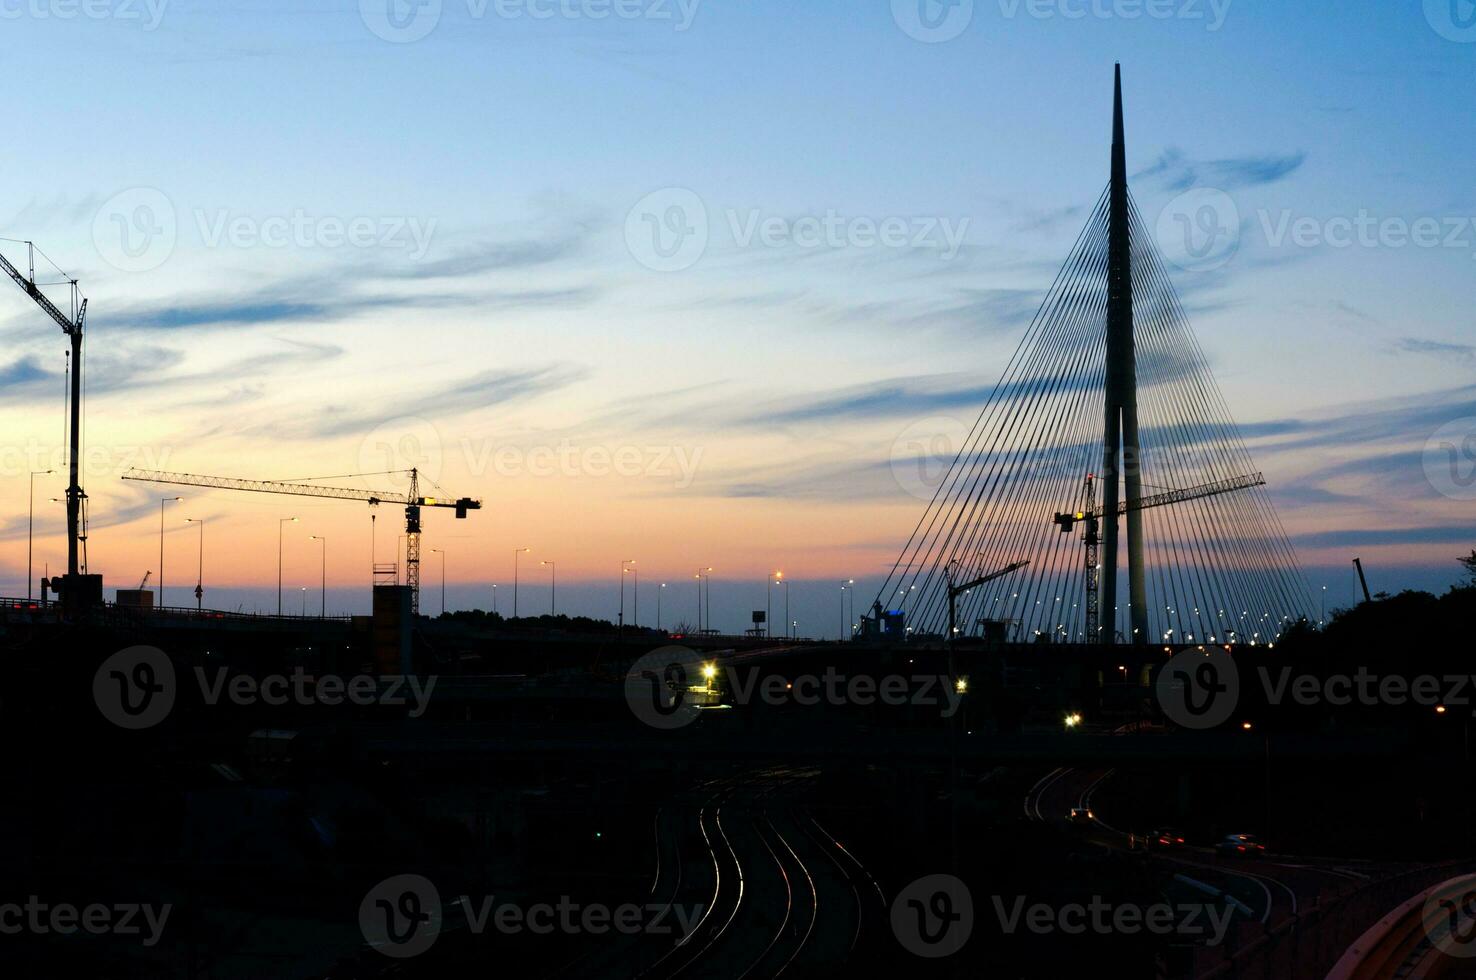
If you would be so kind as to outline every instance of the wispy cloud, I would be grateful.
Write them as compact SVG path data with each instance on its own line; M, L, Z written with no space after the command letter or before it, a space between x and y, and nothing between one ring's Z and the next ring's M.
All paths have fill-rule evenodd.
M1176 148L1168 148L1162 152L1158 160L1135 175L1135 179L1154 181L1172 191L1182 191L1198 185L1211 186L1224 190L1265 185L1281 180L1301 168L1308 157L1305 152L1280 155L1251 156L1213 160L1193 160Z

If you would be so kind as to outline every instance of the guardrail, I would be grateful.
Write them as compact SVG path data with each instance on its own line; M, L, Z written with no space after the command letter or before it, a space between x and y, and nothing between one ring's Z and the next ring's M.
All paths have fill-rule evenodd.
M1446 956L1437 942L1442 939L1453 941L1444 909L1438 904L1443 898L1460 909L1476 884L1476 876L1463 875L1439 883L1408 899L1373 925L1351 945L1327 975L1327 980L1378 980L1385 977L1418 975L1427 978L1439 975L1448 964L1426 962L1427 958ZM1431 900L1438 902L1432 909Z
M1280 980L1289 977L1324 977L1381 916L1387 915L1390 907L1403 907L1413 893L1424 894L1459 871L1470 872L1473 864L1467 859L1412 870L1318 898L1311 907L1271 928L1249 923L1239 933L1246 941L1225 944L1221 951L1203 950L1191 973L1200 980Z

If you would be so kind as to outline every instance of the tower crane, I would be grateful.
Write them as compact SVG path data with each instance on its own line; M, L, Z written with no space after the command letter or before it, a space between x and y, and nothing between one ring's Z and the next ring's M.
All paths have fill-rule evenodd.
M1063 534L1072 532L1077 524L1082 524L1085 553L1086 643L1097 643L1101 629L1099 600L1100 566L1098 559L1100 521L1107 513L1107 507L1095 505L1094 474L1085 477L1082 508L1069 514L1056 513L1054 521ZM1119 501L1112 510L1114 522L1119 515L1220 495L1266 484L1262 473L1230 478L1188 488L1169 490L1156 494Z
M45 295L35 282L35 249L33 242L27 241L28 271L25 275L1 253L0 268L56 322L70 341L70 409L67 446L69 483L66 493L68 548L67 574L61 585L64 608L76 612L88 603L88 590L82 584L81 576L86 572L84 502L86 497L79 483L79 447L81 431L81 400L82 350L87 300L80 292L77 279L65 280L71 290L72 315L68 316ZM101 580L96 583L96 599L101 600Z
M412 617L419 615L419 574L421 522L421 508L454 508L457 519L465 519L469 511L482 509L482 502L478 499L467 498L451 499L420 496L418 470L398 471L409 475L409 490L403 493L340 488L313 484L240 479L132 469L122 475L122 479L176 485L322 498L364 501L373 506L383 503L403 504L405 508L407 583L411 590Z

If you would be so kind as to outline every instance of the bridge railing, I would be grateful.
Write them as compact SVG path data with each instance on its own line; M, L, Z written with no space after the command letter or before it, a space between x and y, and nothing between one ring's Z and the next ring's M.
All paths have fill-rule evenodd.
M1281 980L1288 977L1326 977L1343 955L1383 917L1409 899L1471 867L1470 861L1455 861L1415 869L1396 875L1320 896L1313 906L1269 929L1252 922L1243 927L1239 936L1245 940L1200 950L1192 974L1199 980Z

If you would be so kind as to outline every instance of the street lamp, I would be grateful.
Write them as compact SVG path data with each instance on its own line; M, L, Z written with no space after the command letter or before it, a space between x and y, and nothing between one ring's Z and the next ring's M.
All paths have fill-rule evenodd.
M320 581L321 598L320 613L320 618L326 618L326 536L312 535L309 539L319 541L321 554Z
M441 557L441 615L445 616L445 593L446 573L445 568L446 552L442 549L431 549L432 554L439 554Z
M31 471L29 480L28 551L27 582L27 597L28 603L32 597L32 581L33 573L32 554L34 503L34 476L39 474L44 475L53 473L53 469L42 471Z
M710 567L697 569L694 574L694 578L697 582L697 623L699 636L703 633L703 622L704 618L703 603L703 581L706 573L710 573L713 569ZM711 625L709 621L706 626L710 629Z
M618 617L617 626L618 632L623 633L624 591L624 585L625 577L629 572L628 566L635 564L635 560L623 560L621 564L620 587L620 609Z
M842 612L843 620L847 620L847 593L854 591L854 580L848 580L841 584L841 588ZM844 640L848 631L849 622L843 622L843 627L841 639ZM853 609L853 600L851 605Z
M492 595L492 605L493 607L492 611L494 615L497 614L497 591L498 585L494 583L491 585Z
M195 592L197 600L197 612L202 609L203 589L203 539L204 519L187 518L186 523L196 523L199 527L199 554L197 570L197 586Z
M667 583L661 583L658 590L657 599L657 619L656 628L658 632L662 629L662 616L661 611L663 591L667 588Z
M300 587L301 601L301 609L300 616L305 619L305 603L306 587Z
M714 569L711 567L704 569L703 575L706 593L705 612L705 617L706 629L711 632L716 632L712 624L711 617L711 591L710 574Z
M790 620L789 603L789 580L784 580L780 583L784 586L785 606L785 613L786 623L789 624L787 628L787 637L793 639L792 629L793 625Z
M775 581L783 582L783 571L775 571L769 577L767 581L766 592L766 622L765 635L771 635L772 615L772 586Z
M179 496L160 498L160 550L158 588L158 603L161 609L164 605L164 507L167 502L177 502L183 499Z
M298 517L289 517L291 518L279 519L279 540L277 614L280 618L282 614L282 575L283 535L283 524L290 522L298 522Z
M556 616L556 562L548 560L544 560L541 564L549 567L551 575L550 593L551 609L551 617Z
M518 566L519 556L523 553L527 553L531 552L531 548L514 549L514 598L513 619L518 618Z

